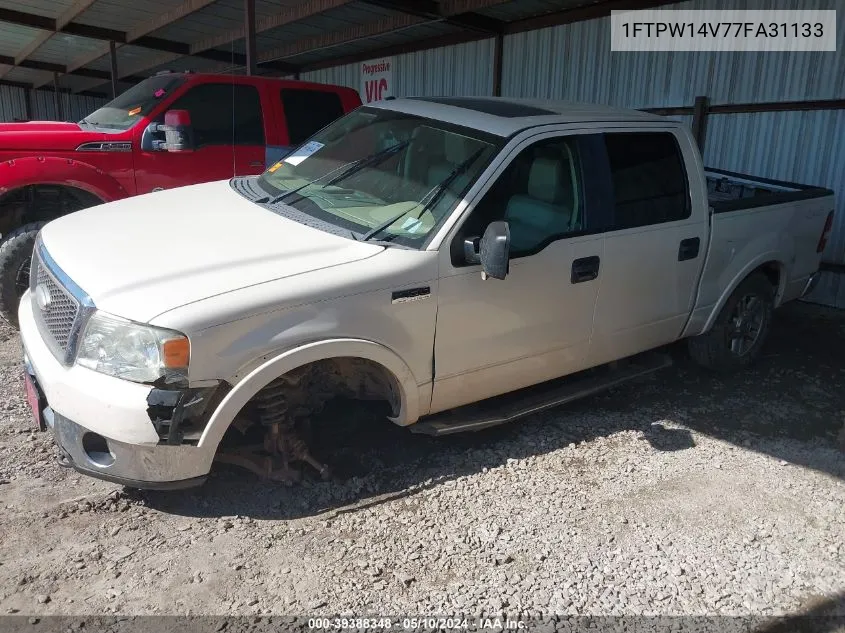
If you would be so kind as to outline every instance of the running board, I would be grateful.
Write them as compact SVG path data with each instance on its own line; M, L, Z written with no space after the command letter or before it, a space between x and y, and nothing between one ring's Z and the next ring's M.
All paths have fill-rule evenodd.
M673 365L669 355L652 352L648 352L615 363L498 396L476 403L432 415L409 427L412 433L439 436L468 431L476 431L510 422L519 418L586 397L634 379Z

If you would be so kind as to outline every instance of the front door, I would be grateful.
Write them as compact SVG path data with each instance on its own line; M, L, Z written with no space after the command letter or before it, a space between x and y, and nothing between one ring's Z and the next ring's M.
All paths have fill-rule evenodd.
M171 105L169 109L188 110L191 115L195 146L194 152L179 153L140 150L136 160L136 183L139 194L191 184L221 180L237 176L260 174L265 170L265 128L259 92L255 85L232 83L203 83L191 88Z
M516 157L500 167L486 192L454 234L441 248L441 275L439 284L432 413L542 382L581 369L590 348L594 310L601 273L604 240L598 227L601 219L592 212L590 187L592 154L583 136L549 132L527 139L510 155ZM466 264L464 241L482 235L487 225L494 220L507 220L511 233L511 258L509 275L503 280L481 279L480 266Z

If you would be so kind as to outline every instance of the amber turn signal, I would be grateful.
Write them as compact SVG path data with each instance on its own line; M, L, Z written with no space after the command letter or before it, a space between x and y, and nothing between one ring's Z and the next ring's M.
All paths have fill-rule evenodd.
M186 368L189 364L190 350L190 345L189 341L185 336L164 341L162 345L163 357L163 361L165 368L174 369Z

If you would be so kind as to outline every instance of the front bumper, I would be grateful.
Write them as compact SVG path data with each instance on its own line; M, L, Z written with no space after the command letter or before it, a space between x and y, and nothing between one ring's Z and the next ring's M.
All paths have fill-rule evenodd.
M72 467L80 473L133 488L164 490L184 489L201 485L205 482L207 475L175 480L170 479L178 474L179 468L170 463L174 456L168 447L155 447L154 451L147 447L141 447L103 438L55 412L48 407L44 411L44 417L48 428L52 433L59 451L59 461L62 466Z
M137 488L172 489L203 484L211 467L213 456L206 448L185 444L167 444L162 442L149 414L147 400L152 387L115 378L78 366L65 367L55 357L41 337L34 319L29 291L22 298L19 310L20 333L24 349L26 370L42 395L43 417L59 448L62 462L87 475Z

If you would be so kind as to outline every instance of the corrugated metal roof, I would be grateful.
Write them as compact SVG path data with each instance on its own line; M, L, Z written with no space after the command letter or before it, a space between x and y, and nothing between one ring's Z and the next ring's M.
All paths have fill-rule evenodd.
M434 36L447 34L455 32L458 28L443 22L434 22L410 26L403 29L398 29L385 34L352 40L334 45L312 50L308 52L283 58L287 61L297 64L309 64L341 56L377 49L383 46L394 45L412 42Z
M31 69L19 67L13 67L3 78L4 80L26 83L40 84L48 81L52 83L53 77L53 73L45 71Z
M0 8L9 9L54 18L58 16L73 5L74 0L0 0Z
M355 2L348 5L342 6L308 18L265 31L257 34L256 41L257 48L260 52L291 44L297 41L333 32L339 32L349 28L375 22L382 19L404 15L400 12L378 9L360 2ZM245 53L245 43L242 39L234 43L234 52L241 54ZM424 37L424 33L417 36ZM226 47L227 53L230 47Z
M152 33L156 37L192 43L243 27L244 15L243 0L218 0L218 1Z
M68 64L70 60L93 53L103 47L103 41L61 33L57 33L39 47L29 58L38 61L60 64Z
M74 21L95 26L123 31L128 31L137 26L153 19L178 5L177 0L97 0L93 5L77 17Z
M511 21L569 8L576 7L595 3L580 0L520 0L516 2L507 2L476 11L490 17L506 21Z
M43 31L19 25L0 22L0 55L5 55L14 57L37 36Z

